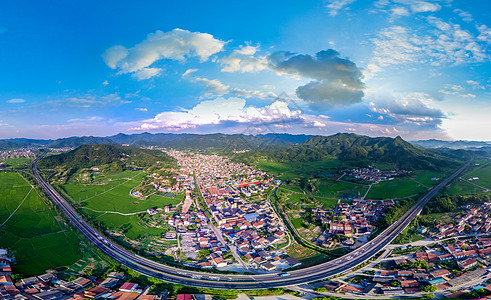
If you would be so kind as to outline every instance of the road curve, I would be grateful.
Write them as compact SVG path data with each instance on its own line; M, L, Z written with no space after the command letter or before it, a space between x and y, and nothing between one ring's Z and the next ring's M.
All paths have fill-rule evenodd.
M125 266L139 273L173 283L204 288L231 289L253 289L283 287L321 280L346 271L368 260L389 244L401 233L422 210L425 204L442 188L457 176L471 163L472 159L454 173L432 189L396 222L367 244L339 258L314 266L288 272L289 276L281 276L277 273L258 275L235 275L217 274L185 270L155 262L137 255L108 240L100 233L83 220L79 215L59 193L40 176L37 167L38 158L32 162L32 170L36 180L46 194L58 207L72 224L93 244L110 257Z

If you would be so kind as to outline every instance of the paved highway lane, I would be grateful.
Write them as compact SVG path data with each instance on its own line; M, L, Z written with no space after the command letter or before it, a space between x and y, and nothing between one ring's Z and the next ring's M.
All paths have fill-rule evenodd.
M456 177L470 164L472 159L453 174L431 190L397 221L370 242L344 256L328 262L307 268L288 272L289 276L281 276L277 273L258 275L230 275L209 273L185 270L161 264L139 256L109 241L100 233L83 220L62 196L41 177L37 169L38 158L32 163L32 169L35 179L47 195L59 208L71 223L93 244L110 257L125 266L145 275L163 280L168 282L198 287L225 289L251 289L281 287L306 283L323 279L346 271L368 260L380 251L401 233L422 210L425 204L443 187Z

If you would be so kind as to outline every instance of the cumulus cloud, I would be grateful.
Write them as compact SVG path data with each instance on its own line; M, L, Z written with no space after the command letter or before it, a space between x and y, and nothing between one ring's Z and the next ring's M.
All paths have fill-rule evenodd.
M262 56L256 57L259 46L252 46L248 45L246 46L242 46L238 49L233 50L231 54L221 59L220 62L223 67L221 70L223 72L255 72L263 70L268 67L267 62L266 56Z
M163 69L151 65L163 59L183 61L191 57L197 57L201 61L205 61L218 52L222 51L225 42L214 38L211 34L195 32L179 29L175 29L169 32L163 32L159 30L154 33L148 34L145 40L129 49L121 45L117 45L107 49L102 55L104 61L110 68L118 70L118 74L132 74L133 77L139 80L149 79L160 74Z
M270 105L262 107L247 106L244 98L231 97L227 99L220 97L215 99L202 101L190 110L164 112L157 115L152 119L146 120L141 124L131 130L144 130L159 129L176 130L192 128L205 125L218 125L226 122L245 123L251 123L258 122L269 123L282 122L286 120L298 119L301 114L300 110L292 110L288 107L288 103L281 101L275 101Z
M6 101L8 103L16 104L20 103L24 103L25 101L24 99L18 98L14 98Z
M147 112L149 110L146 108L136 108L136 110L144 112Z
M410 124L424 127L437 128L442 124L442 119L446 118L445 114L440 110L430 106L435 100L429 95L425 93L414 92L398 99L392 99L388 101L380 101L376 103L373 101L369 103L369 107L372 112L376 112L383 116L388 116L400 124Z
M341 58L337 51L331 49L318 52L315 56L290 53L291 52L277 52L268 56L268 60L271 68L281 74L291 74L315 80L297 88L296 93L298 97L312 104L320 104L330 106L347 105L360 102L364 94L363 91L365 87L362 81L362 72L353 62L345 58Z
M334 16L338 15L339 11L346 8L347 7L352 3L356 1L357 0L328 0L328 5L327 3L326 8L328 8L328 12L330 16Z

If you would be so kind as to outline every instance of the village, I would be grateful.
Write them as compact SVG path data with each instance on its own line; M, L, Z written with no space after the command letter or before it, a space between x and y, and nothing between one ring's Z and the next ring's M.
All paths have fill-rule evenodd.
M167 179L155 176L151 184L160 191L185 193L185 198L179 207L165 206L162 213L168 213L167 223L169 227L163 238L169 240L178 240L178 246L167 250L166 254L174 255L178 252L185 265L208 269L214 268L231 271L261 273L295 267L301 264L298 260L285 254L284 247L279 249L279 245L288 244L290 238L279 218L266 200L266 192L280 183L264 172L244 164L231 162L227 158L216 155L195 154L176 151L168 151L169 155L176 158L180 167L175 176L176 182L169 188ZM147 212L152 215L160 212L152 209Z
M347 175L354 178L363 180L368 181L372 183L377 183L381 181L388 180L393 180L397 176L399 176L410 173L410 171L397 169L391 170L380 170L372 166L366 168L354 169L347 171Z
M373 260L347 274L325 282L319 290L331 293L348 293L370 295L393 295L416 294L424 292L438 292L450 298L473 298L491 295L491 238L488 234L491 227L491 202L478 206L469 204L462 207L466 212L456 215L452 223L438 223L433 229L421 226L416 231L425 239L402 245L391 245Z
M33 158L36 156L36 152L32 151L32 149L30 148L22 148L18 149L9 151L0 151L0 159L17 158Z
M342 241L342 244L349 246L354 245L357 240L358 245L367 241L370 235L376 230L376 226L372 225L381 217L382 217L387 207L393 206L395 204L393 200L388 201L374 200L363 200L358 198L346 203L340 203L335 207L328 209L323 209L315 208L312 210L314 219L327 229L317 238L316 243L321 246L329 248L336 246L336 241Z
M42 275L22 278L19 278L12 270L11 264L15 264L15 258L9 254L8 250L4 249L0 249L0 299L14 299L19 300L36 299L43 300L66 299L70 300L81 299L93 299L104 298L108 299L143 300L157 300L166 299L166 291L157 295L153 295L149 293L150 287L139 286L138 284L126 281L126 275L120 272L109 272L105 275L101 277L93 276L73 276L72 280L64 280L60 278L55 271L51 270ZM183 295L178 295L178 299L183 297Z

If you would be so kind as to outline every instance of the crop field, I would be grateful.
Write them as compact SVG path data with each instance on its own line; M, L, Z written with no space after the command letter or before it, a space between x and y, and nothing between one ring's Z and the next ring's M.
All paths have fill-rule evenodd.
M400 178L389 181L382 181L378 183L373 185L368 194L366 199L384 199L401 198L416 194L423 191L426 191L428 188L409 178Z
M20 273L27 276L42 273L47 269L70 265L82 257L79 248L80 241L74 231L64 223L63 219L54 211L47 206L34 189L30 191L30 186L18 173L0 173L0 216L0 224L5 223L0 229L0 246L12 250L15 254L18 264L13 266L16 273Z

